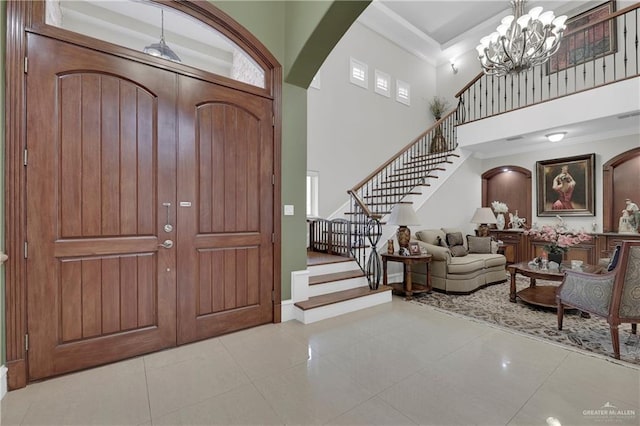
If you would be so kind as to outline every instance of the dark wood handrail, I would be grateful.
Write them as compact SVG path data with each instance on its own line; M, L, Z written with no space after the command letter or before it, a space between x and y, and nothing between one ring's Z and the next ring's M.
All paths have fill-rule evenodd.
M479 74L466 85L457 93L455 95L456 98L459 98L461 96L471 87L483 76L486 75L481 71Z
M457 108L452 110L445 115L439 120L434 123L431 127L417 137L404 147L388 160L371 173L365 178L357 184L350 190L346 191L349 193L356 192L385 168L392 163L397 159L421 139L424 137L457 111Z
M603 17L594 22L574 29L569 32L563 34L563 39L570 35L583 31L586 29L625 14L632 10L640 8L640 2L619 10L605 17ZM479 74L466 85L454 96L458 98L479 80L484 74L484 72L480 72Z
M366 204L360 197L355 190L347 190L348 194L353 197L353 198L366 216L369 217L377 216L372 213Z
M613 13L605 17L603 17L593 22L574 29L569 32L563 34L563 38L570 35L583 31L588 28L599 24L605 21L610 20L627 13L632 10L640 8L640 2L634 4Z

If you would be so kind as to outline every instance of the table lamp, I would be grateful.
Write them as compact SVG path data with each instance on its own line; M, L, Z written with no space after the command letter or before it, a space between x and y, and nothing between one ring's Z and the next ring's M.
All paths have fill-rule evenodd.
M391 225L399 225L397 232L397 236L399 247L409 249L410 233L409 225L419 225L420 222L411 204L396 204L393 208L387 223Z
M471 220L471 223L478 224L478 236L489 236L489 229L488 224L494 224L498 222L491 208L487 207L477 208Z

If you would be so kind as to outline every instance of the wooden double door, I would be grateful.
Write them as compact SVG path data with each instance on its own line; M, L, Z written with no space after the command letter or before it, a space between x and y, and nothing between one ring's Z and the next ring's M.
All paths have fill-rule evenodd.
M133 61L33 34L28 35L26 187L28 375L33 380L97 365L273 321L274 144L272 118L272 100Z

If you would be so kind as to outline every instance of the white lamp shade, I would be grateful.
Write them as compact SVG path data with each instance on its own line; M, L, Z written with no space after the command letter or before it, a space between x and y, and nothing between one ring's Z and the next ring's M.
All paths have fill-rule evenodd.
M393 225L406 226L419 225L420 221L417 216L411 204L396 204L393 208L389 217L387 224Z
M497 223L496 218L491 208L487 207L482 208L477 208L471 220L471 223L478 224L493 224Z

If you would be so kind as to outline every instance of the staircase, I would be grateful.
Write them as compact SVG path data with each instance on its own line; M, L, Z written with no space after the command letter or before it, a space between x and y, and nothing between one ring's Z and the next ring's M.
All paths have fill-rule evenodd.
M369 279L370 287L374 288L379 284L381 276L380 259L377 250L377 244L382 234L381 224L396 204L411 203L411 196L420 195L423 190L431 186L431 180L439 178L438 173L445 170L448 165L452 164L452 159L459 156L453 151L457 148L456 127L458 120L458 109L451 111L438 121L431 127L355 186L348 191L351 199L350 211L345 214L350 218L352 240L358 243L352 245L350 253Z
M307 300L294 303L294 316L300 322L307 324L391 301L391 287L381 285L375 290L369 289L369 283L363 272L352 258L310 251L308 255L309 287Z
M306 324L356 310L391 301L391 287L380 285L382 269L377 249L382 233L383 220L397 203L411 203L410 197L422 195L422 189L429 188L431 179L438 179L438 173L445 170L454 157L459 157L454 151L457 146L455 135L456 110L448 114L348 192L352 198L344 218L330 220L316 219L309 222L310 236L310 250L308 254L309 282L307 292L308 298L294 304L296 319ZM433 147L437 139L438 148Z

